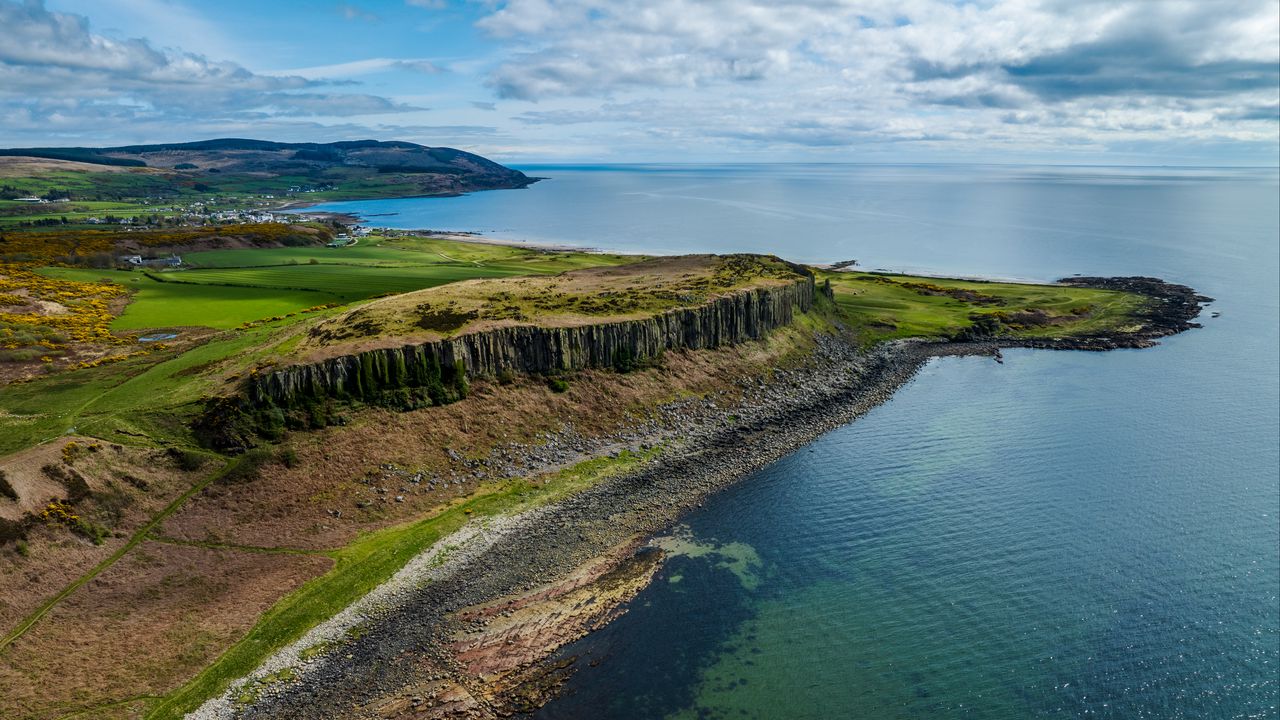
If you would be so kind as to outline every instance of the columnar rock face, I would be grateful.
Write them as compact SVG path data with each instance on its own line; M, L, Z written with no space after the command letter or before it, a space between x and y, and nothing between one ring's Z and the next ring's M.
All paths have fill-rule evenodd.
M248 398L254 405L286 407L326 397L367 397L371 392L406 387L422 387L459 377L493 376L502 373L548 374L616 365L619 358L652 359L667 350L716 348L758 339L791 322L795 312L812 308L815 284L811 276L788 285L742 291L692 308L673 310L648 318L569 327L514 326L476 332L438 341L370 351L332 358L318 363L288 367L252 378L248 388Z

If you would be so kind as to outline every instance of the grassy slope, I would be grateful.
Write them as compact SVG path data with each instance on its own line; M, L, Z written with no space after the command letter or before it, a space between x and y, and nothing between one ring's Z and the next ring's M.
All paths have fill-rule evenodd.
M202 371L229 357L247 362L269 356L280 349L273 345L301 316L223 334L176 357L171 353L59 374L27 383L6 386L0 398L0 453L14 452L65 433L70 427L119 442L127 440L116 429L144 431L159 439L185 440L180 418L214 381ZM225 327L326 302L332 295L268 287L250 288L158 283L131 273L120 273L128 285L140 288L134 302L117 321L118 329L200 324ZM991 311L950 297L924 295L898 285L866 281L861 273L828 273L845 320L862 333L866 343L897 337L946 335L968 324L969 313ZM416 240L404 240L367 247L350 257L365 264L323 266L342 282L352 282L378 271L377 264L442 253L451 259L492 264L482 270L506 275L521 267L527 272L550 272L598 262L614 263L637 258L624 256L537 253L522 248ZM977 291L1006 299L1001 311L1032 307L1063 313L1086 304L1094 308L1087 316L1074 318L1070 325L1026 329L1025 335L1061 335L1085 333L1126 324L1128 313L1142 304L1141 298L1112 292L1055 286L949 281L897 277L908 282L918 280ZM243 261L246 253L264 253L264 259L286 262L311 248L278 250L222 251L221 262ZM424 266L419 281L437 283L455 279L462 264L447 262ZM110 271L58 269L46 270L51 274L87 280L112 275ZM291 273L314 268L285 265L275 269ZM442 273L428 279L426 269Z
M386 294L403 293L465 279L516 275L519 271L496 267L436 264L413 267L384 268L353 265L307 265L197 270L156 275L172 283L220 286L224 289L241 288L265 288L289 291L317 291L349 302Z
M337 562L331 571L311 581L284 598L267 612L247 635L198 676L149 710L147 718L179 718L225 690L229 684L253 671L267 657L301 637L307 630L328 619L392 577L407 561L473 519L514 513L571 494L652 458L657 451L642 454L624 453L615 459L604 458L585 461L560 472L546 484L535 485L523 480L508 482L449 507L428 518L370 533L348 546L332 553Z
M558 327L649 317L672 309L700 305L717 295L746 288L789 284L802 279L793 267L768 256L729 256L693 255L649 258L620 268L613 267L585 268L572 273L478 280L379 299L312 328L311 335L301 346L301 353L339 354L370 342L397 343L425 341L475 331L501 323L535 324Z
M138 444L138 437L118 432L143 433L154 443L191 443L183 423L202 394L213 386L202 369L231 357L253 357L268 347L285 322L276 322L240 332L222 335L183 353L135 358L119 363L65 373L35 381L6 386L0 400L0 454L8 454L62 435L75 426L77 432L121 443Z

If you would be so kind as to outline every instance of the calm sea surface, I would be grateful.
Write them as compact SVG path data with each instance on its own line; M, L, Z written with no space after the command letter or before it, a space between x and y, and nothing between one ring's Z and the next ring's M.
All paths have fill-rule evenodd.
M551 178L526 190L490 192L458 198L339 203L324 207L364 213L373 225L481 231L497 236L639 252L762 251L804 261L858 259L864 267L1047 280L1070 274L1151 274L1191 285L1216 299L1204 326L1149 350L1103 353L1011 351L1002 366L979 358L937 360L887 404L745 480L690 514L664 543L673 555L657 582L636 599L623 619L563 651L582 659L563 696L537 714L537 718L1277 718L1280 695L1280 189L1275 170L795 165L691 167L531 167L525 172Z

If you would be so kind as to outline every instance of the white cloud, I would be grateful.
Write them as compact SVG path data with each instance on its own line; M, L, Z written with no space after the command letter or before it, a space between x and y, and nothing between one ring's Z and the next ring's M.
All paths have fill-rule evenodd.
M1280 4L1270 0L1004 0L977 4L930 0L508 0L477 24L514 48L490 73L487 81L500 97L533 101L548 107L517 116L531 128L567 124L603 134L628 126L648 136L687 142L731 140L757 147L782 146L834 147L903 142L922 144L977 143L989 148L1042 147L1059 138L1063 146L1172 139L1274 141L1280 67Z
M205 56L174 49L159 49L143 39L118 40L93 32L84 16L48 11L41 2L0 2L0 111L15 121L5 128L13 135L29 124L44 125L51 131L105 134L126 125L167 122L179 128L194 123L224 122L277 117L345 117L407 112L421 109L374 95L321 90L326 83L297 74L266 75L253 72L233 62L211 60ZM431 69L422 61L386 61L419 72Z

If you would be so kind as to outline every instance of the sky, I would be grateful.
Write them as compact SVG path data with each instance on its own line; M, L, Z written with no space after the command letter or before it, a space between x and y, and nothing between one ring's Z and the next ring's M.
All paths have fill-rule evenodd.
M461 148L509 163L641 162L954 162L1173 165L1277 165L1280 161L1280 0L345 0L0 0L0 146L97 146L234 137L316 142L372 138Z

